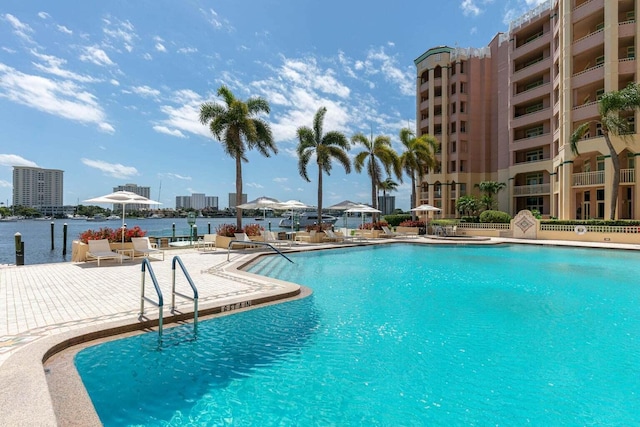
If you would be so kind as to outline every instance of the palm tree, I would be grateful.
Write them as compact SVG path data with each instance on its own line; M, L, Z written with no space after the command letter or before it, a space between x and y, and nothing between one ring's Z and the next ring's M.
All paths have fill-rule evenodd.
M386 200L387 192L389 192L396 191L399 184L391 179L392 178L388 177L386 179L378 184L379 190L382 190L383 194L383 199L386 204ZM382 210L384 214L384 209L379 209Z
M356 172L360 173L366 165L367 172L371 180L371 189L372 207L377 209L377 187L382 180L382 170L384 169L389 176L393 172L400 180L402 177L402 171L397 153L393 149L391 145L391 141L389 137L380 135L375 138L367 138L363 133L358 133L351 138L351 143L363 145L365 150L358 153L354 159L354 165Z
M491 210L494 205L494 196L501 190L506 187L505 183L493 181L485 181L475 184L475 187L479 189L484 194L482 200L482 204L484 204L486 210Z
M613 168L613 179L611 192L610 217L610 221L615 219L618 198L620 177L620 163L619 156L611 140L611 135L618 136L624 139L628 139L631 130L628 119L621 114L627 112L632 112L640 108L640 85L636 83L630 83L627 87L618 91L614 91L606 93L598 100L598 108L600 116L600 121L589 121L582 124L574 131L570 138L570 146L574 155L578 155L578 143L588 131L593 122L600 123L603 136L609 152Z
M435 154L439 145L438 141L432 136L427 134L417 137L409 128L403 128L400 132L400 141L405 150L400 156L400 164L402 168L411 178L411 186L412 190L411 197L410 209L415 207L417 202L416 185L416 180L420 181L426 173L437 165L437 161Z
M305 126L299 127L297 131L299 142L297 147L298 163L298 170L303 179L310 183L307 171L307 167L313 155L315 155L318 169L317 213L320 223L322 216L322 190L323 171L330 175L332 167L332 160L337 160L344 168L347 174L351 172L351 165L347 151L350 147L349 142L345 135L337 131L330 131L323 135L323 122L326 111L326 107L320 107L314 116L313 129Z
M274 142L269 124L259 117L262 113L270 113L270 107L267 101L260 97L251 97L245 102L236 98L230 90L224 85L217 90L217 95L223 98L225 105L214 103L203 103L200 109L200 122L204 125L208 124L211 132L217 140L222 143L225 153L236 160L236 200L241 203L243 191L242 170L242 162L248 162L246 155L247 151L256 148L264 157L270 157L271 153L277 154L277 148ZM236 217L238 230L242 228L242 210L237 208Z

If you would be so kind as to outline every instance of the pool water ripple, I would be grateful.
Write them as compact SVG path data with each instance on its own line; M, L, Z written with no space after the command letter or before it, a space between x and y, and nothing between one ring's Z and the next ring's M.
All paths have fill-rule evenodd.
M402 245L290 255L296 264L281 263L274 257L252 267L252 271L308 285L315 293L308 298L201 323L197 339L188 340L188 325L168 332L161 350L156 349L153 333L88 348L78 354L75 361L104 425L405 425L631 425L640 423L639 412L640 345L638 341L640 292L635 282L640 274L640 254L552 248L508 247L476 248L466 247L436 248ZM114 383L131 385L112 400ZM146 402L137 402L139 389L152 394Z

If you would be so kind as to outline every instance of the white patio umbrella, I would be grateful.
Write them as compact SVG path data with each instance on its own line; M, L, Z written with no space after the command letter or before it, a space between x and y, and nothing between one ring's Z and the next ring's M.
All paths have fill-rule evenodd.
M424 213L426 214L429 212L439 212L442 210L441 209L428 204L423 204L411 209L411 211ZM428 216L427 214L427 219L425 223L425 225L428 230Z
M345 211L348 209L355 207L361 206L361 204L348 200L344 200L344 201L338 203L327 208L329 210L341 210ZM345 212L343 215L343 225L346 229L347 225L347 219L348 213Z
M381 213L381 211L370 206L362 204L359 204L344 211L347 213L361 213L362 217L362 221L363 225L364 223L365 214L369 213L373 214L374 213Z
M282 202L272 207L275 209L287 210L291 210L291 228L293 232L294 226L294 220L293 222L294 214L294 210L302 210L311 208L314 206L306 205L305 203L295 200L287 200L289 201Z
M266 220L266 210L271 209L281 203L280 201L274 198L263 196L243 204L237 205L236 208L245 209L261 209L263 212L263 216Z
M128 204L141 204L148 205L161 204L160 202L152 200L132 192L126 191L118 191L106 195L86 200L83 202L103 204L122 204L122 224L121 228L122 242L124 244L125 211L125 206Z

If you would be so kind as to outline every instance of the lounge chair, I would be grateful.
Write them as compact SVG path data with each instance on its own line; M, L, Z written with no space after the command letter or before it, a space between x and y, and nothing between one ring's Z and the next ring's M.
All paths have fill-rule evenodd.
M151 255L156 254L161 255L161 259L164 260L164 250L157 249L157 245L151 243L148 237L132 237L131 239L133 246L134 253L134 258L137 256L142 256L147 258Z
M208 250L216 250L216 234L204 234L194 245L197 250L207 251Z
M344 237L335 233L335 232L329 229L325 231L325 237L323 237L323 241L328 242L342 242L344 241Z
M89 248L86 254L88 258L97 260L97 265L100 266L100 260L111 259L119 260L121 265L125 256L115 251L111 250L109 242L107 239L99 239L97 240L88 240L88 244Z
M382 226L383 235L380 237L397 237L400 235L397 233L395 233L390 230L388 226Z
M314 230L309 231L311 232L301 232L297 233L295 237L295 241L300 242L306 242L311 243L315 238L317 232Z
M234 246L240 246L246 248L254 248L262 246L260 245L256 245L249 237L246 233L234 233L235 239L232 244L232 248Z
M278 239L276 234L274 232L268 231L264 231L263 234L264 240L265 242L270 244L275 247L276 246L281 246L286 245L290 247L291 245L291 241L289 240L282 240Z

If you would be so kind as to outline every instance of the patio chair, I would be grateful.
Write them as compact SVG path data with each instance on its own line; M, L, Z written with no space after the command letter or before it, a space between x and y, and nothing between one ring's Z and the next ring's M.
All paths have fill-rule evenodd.
M262 246L260 245L256 245L249 237L246 233L234 233L235 239L234 243L232 243L232 246L240 246L244 248L254 248Z
M99 239L97 240L88 240L88 245L89 247L87 253L86 252L87 257L93 259L97 261L98 268L100 265L100 260L111 259L119 260L121 265L125 256L115 251L111 250L109 242L107 239Z
M335 232L329 229L324 231L325 233L325 237L323 237L323 241L326 242L344 242L344 237L335 233Z
M164 260L164 251L157 248L157 244L152 244L148 237L132 237L131 239L133 246L134 253L134 258L137 256L142 256L146 258L153 254L161 255L161 260Z
M388 226L382 226L383 235L380 237L399 237L400 235L391 231Z
M278 239L276 234L274 232L270 231L264 231L263 234L264 240L265 242L270 244L275 247L276 246L283 246L285 245L290 247L291 245L291 240L282 240Z
M211 250L216 250L216 234L205 234L199 238L195 245L196 250L200 250L204 251Z

